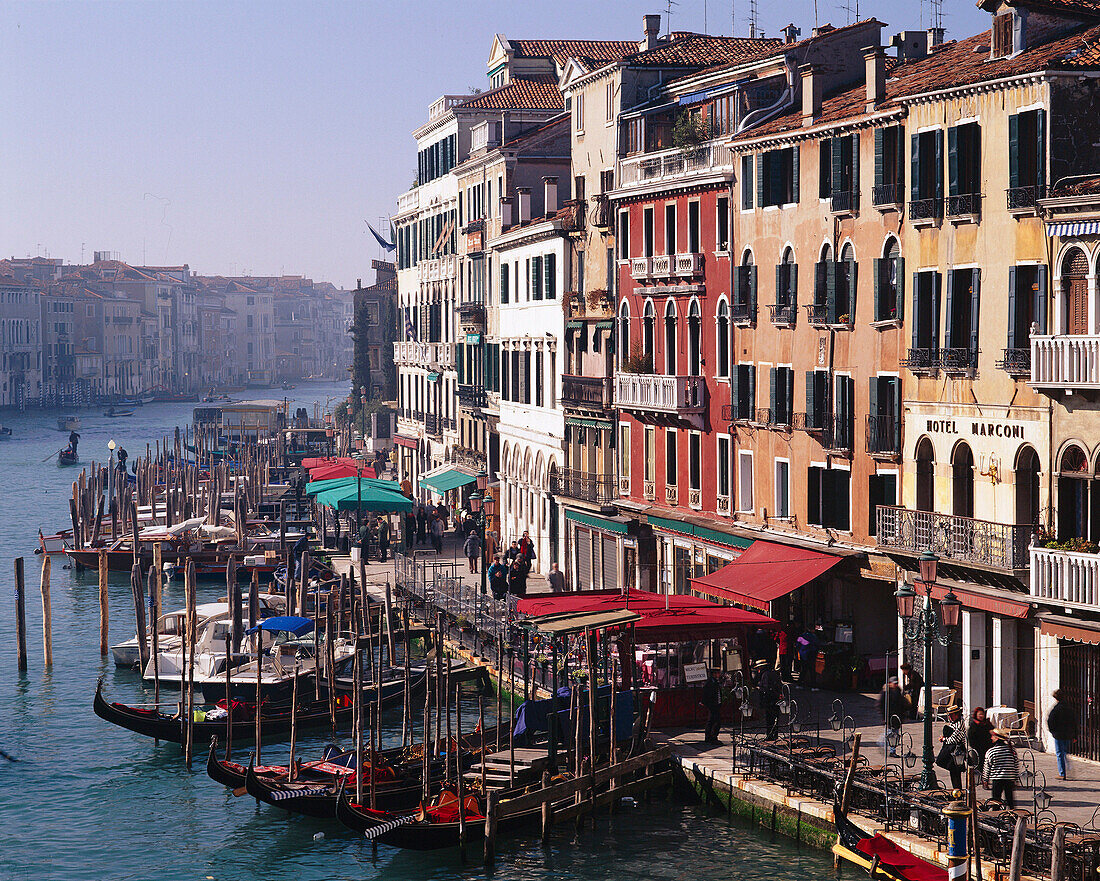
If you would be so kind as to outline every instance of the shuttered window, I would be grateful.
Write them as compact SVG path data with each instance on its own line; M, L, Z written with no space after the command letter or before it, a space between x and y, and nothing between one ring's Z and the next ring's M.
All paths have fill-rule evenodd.
M600 539L601 553L601 576L603 589L618 589L620 585L620 579L618 561L618 552L617 541L614 536L604 535Z
M575 549L576 563L575 570L577 582L576 590L585 590L592 588L592 566L591 533L590 529L577 526L575 530Z

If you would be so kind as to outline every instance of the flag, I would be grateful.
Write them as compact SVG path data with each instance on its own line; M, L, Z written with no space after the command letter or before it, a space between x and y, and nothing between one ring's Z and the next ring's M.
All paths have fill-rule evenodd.
M396 244L388 241L382 237L380 233L375 230L368 222L364 221L380 246L388 252L392 251L396 249Z
M410 307L406 306L405 309L405 332L407 341L415 341L417 340L415 328L412 322L410 312Z

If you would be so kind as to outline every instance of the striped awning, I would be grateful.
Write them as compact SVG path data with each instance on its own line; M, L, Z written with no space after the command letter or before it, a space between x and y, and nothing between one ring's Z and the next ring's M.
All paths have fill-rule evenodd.
M1100 235L1100 221L1084 221L1047 223L1046 228L1048 237L1075 237L1095 235Z

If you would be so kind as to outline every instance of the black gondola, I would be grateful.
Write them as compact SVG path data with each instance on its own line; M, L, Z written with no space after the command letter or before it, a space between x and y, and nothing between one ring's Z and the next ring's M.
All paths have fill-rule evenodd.
M57 457L57 464L60 466L64 466L75 465L79 463L79 458L76 452L69 449L65 449L58 452Z
M870 835L857 827L841 810L839 803L834 803L834 819L838 834L838 840L833 849L834 854L870 872L872 878L882 878L888 881L947 881L948 873L946 869L914 855L880 834Z
M128 706L120 703L109 703L102 697L102 679L97 685L93 708L96 715L109 722L139 734L171 742L180 743L183 726L179 713L166 714L154 709ZM193 723L193 740L198 742L206 741L213 737L226 738L231 726L233 739L249 740L255 736L255 721L250 711L248 718L232 721L231 716L211 721L197 721ZM264 739L282 737L289 733L291 726L290 706L278 706L265 710L261 722L261 735ZM331 727L328 702L310 702L299 707L296 722L299 730L304 730ZM336 725L338 729L348 727L352 719L352 709L350 705L336 707Z

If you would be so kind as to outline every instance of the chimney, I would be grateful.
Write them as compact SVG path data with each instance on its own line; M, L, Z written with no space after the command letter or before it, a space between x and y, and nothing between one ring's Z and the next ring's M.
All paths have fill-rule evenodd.
M882 48L878 46L870 46L862 49L865 62L866 100L866 112L872 112L885 100L885 54Z
M934 48L942 45L944 41L945 31L944 27L933 27L928 30L929 40L929 45Z
M501 228L506 229L512 226L512 197L500 197L500 208Z
M542 178L544 185L544 196L545 216L550 217L557 213L558 207L558 178L555 176L545 176Z
M786 44L791 44L797 41L801 34L801 29L795 26L792 22L782 29L784 40Z
M801 78L802 100L802 116L803 126L809 126L820 120L822 100L822 77L818 75L813 64L804 64L799 67Z
M643 51L654 48L657 45L660 28L661 18L660 14L648 14L643 16L643 26L644 38L639 47L639 51Z
M530 222L531 218L531 187L516 187L517 198L518 202L518 221L520 225Z
M929 31L903 31L892 38L890 46L898 48L898 60L903 62L925 58L928 54Z

